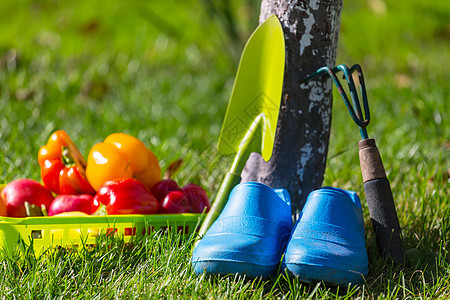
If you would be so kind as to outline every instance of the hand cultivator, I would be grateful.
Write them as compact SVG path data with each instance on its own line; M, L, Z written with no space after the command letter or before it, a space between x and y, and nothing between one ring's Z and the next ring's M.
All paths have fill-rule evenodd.
M390 185L386 175L382 161L374 139L369 138L366 129L370 121L370 114L363 74L362 70L360 65L356 64L349 68L345 65L340 65L334 68L322 67L303 81L307 81L322 75L327 74L331 77L339 92L353 120L359 127L362 139L359 143L359 155L365 193L376 237L378 248L381 254L385 257L390 257L396 262L402 264L407 264L407 258L403 248L401 232ZM348 86L352 102L350 102L337 76L337 72L342 72ZM357 72L360 88L362 100L362 106L359 99L352 73ZM364 108L364 116L363 114L362 107Z

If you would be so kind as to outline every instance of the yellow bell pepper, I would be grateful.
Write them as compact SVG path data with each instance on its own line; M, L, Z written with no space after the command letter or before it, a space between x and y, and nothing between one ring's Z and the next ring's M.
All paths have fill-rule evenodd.
M52 216L55 217L66 217L70 216L85 217L89 216L89 215L83 212L77 211L74 211L70 212L65 212L54 215Z
M107 137L104 141L93 146L88 157L86 169L86 177L92 186L96 191L105 182L119 178L133 178L141 182L149 189L161 178L161 171L158 160L151 150L150 150L138 139L125 133L114 133Z

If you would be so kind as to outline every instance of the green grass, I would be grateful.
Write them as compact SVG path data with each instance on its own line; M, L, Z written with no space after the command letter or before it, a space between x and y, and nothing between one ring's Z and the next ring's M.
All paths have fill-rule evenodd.
M377 253L362 185L357 150L358 133L337 93L334 102L331 140L324 184L358 191L363 201L370 272L365 285L347 289L318 285L307 285L281 274L266 280L253 280L232 276L219 277L195 276L189 263L192 242L176 236L154 235L136 247L125 247L120 242L77 253L56 251L44 256L27 255L3 258L0 262L0 298L191 298L365 298L373 299L418 298L450 298L449 162L450 140L449 112L450 8L448 1L355 1L345 0L338 53L338 63L360 63L364 70L372 116L368 131L377 141L390 180L405 241L412 264L406 268L396 268L381 260ZM215 148L237 66L236 48L241 50L242 44L232 44L217 19L208 16L201 1L155 1L144 5L137 1L76 1L1 1L0 10L0 183L19 178L39 179L38 150L56 129L65 129L86 156L91 147L112 132L125 132L140 138L156 153L163 167L181 156L186 162L176 178L181 184L194 181L206 187L211 195L216 191L230 160L217 154ZM238 1L234 1L243 40L248 36L246 10Z

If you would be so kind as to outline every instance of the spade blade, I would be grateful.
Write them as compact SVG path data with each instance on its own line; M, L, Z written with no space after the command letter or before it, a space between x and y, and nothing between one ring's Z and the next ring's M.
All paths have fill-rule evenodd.
M219 139L218 148L219 152L225 155L237 153L250 143L245 138L257 138L260 134L261 144L261 153L264 160L268 161L272 154L273 147L280 106L285 62L285 50L284 37L281 25L276 16L272 15L254 31L244 48L240 61L232 92ZM253 135L245 135L254 123L262 120L261 130Z

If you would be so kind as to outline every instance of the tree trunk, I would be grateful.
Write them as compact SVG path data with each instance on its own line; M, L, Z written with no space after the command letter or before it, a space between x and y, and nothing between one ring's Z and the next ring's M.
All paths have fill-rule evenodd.
M342 5L342 0L330 0L326 1L312 0L262 0L260 16L260 23L274 13L278 16L283 27L286 43L286 63L282 99L273 155L269 162L265 162L259 154L253 153L247 162L242 175L242 181L257 181L262 182L274 188L285 188L290 192L294 217L299 215L308 194L322 185L326 162L331 121L332 93L332 85L331 80L312 80L306 83L300 83L304 78L321 67L326 66L333 67L335 63Z

